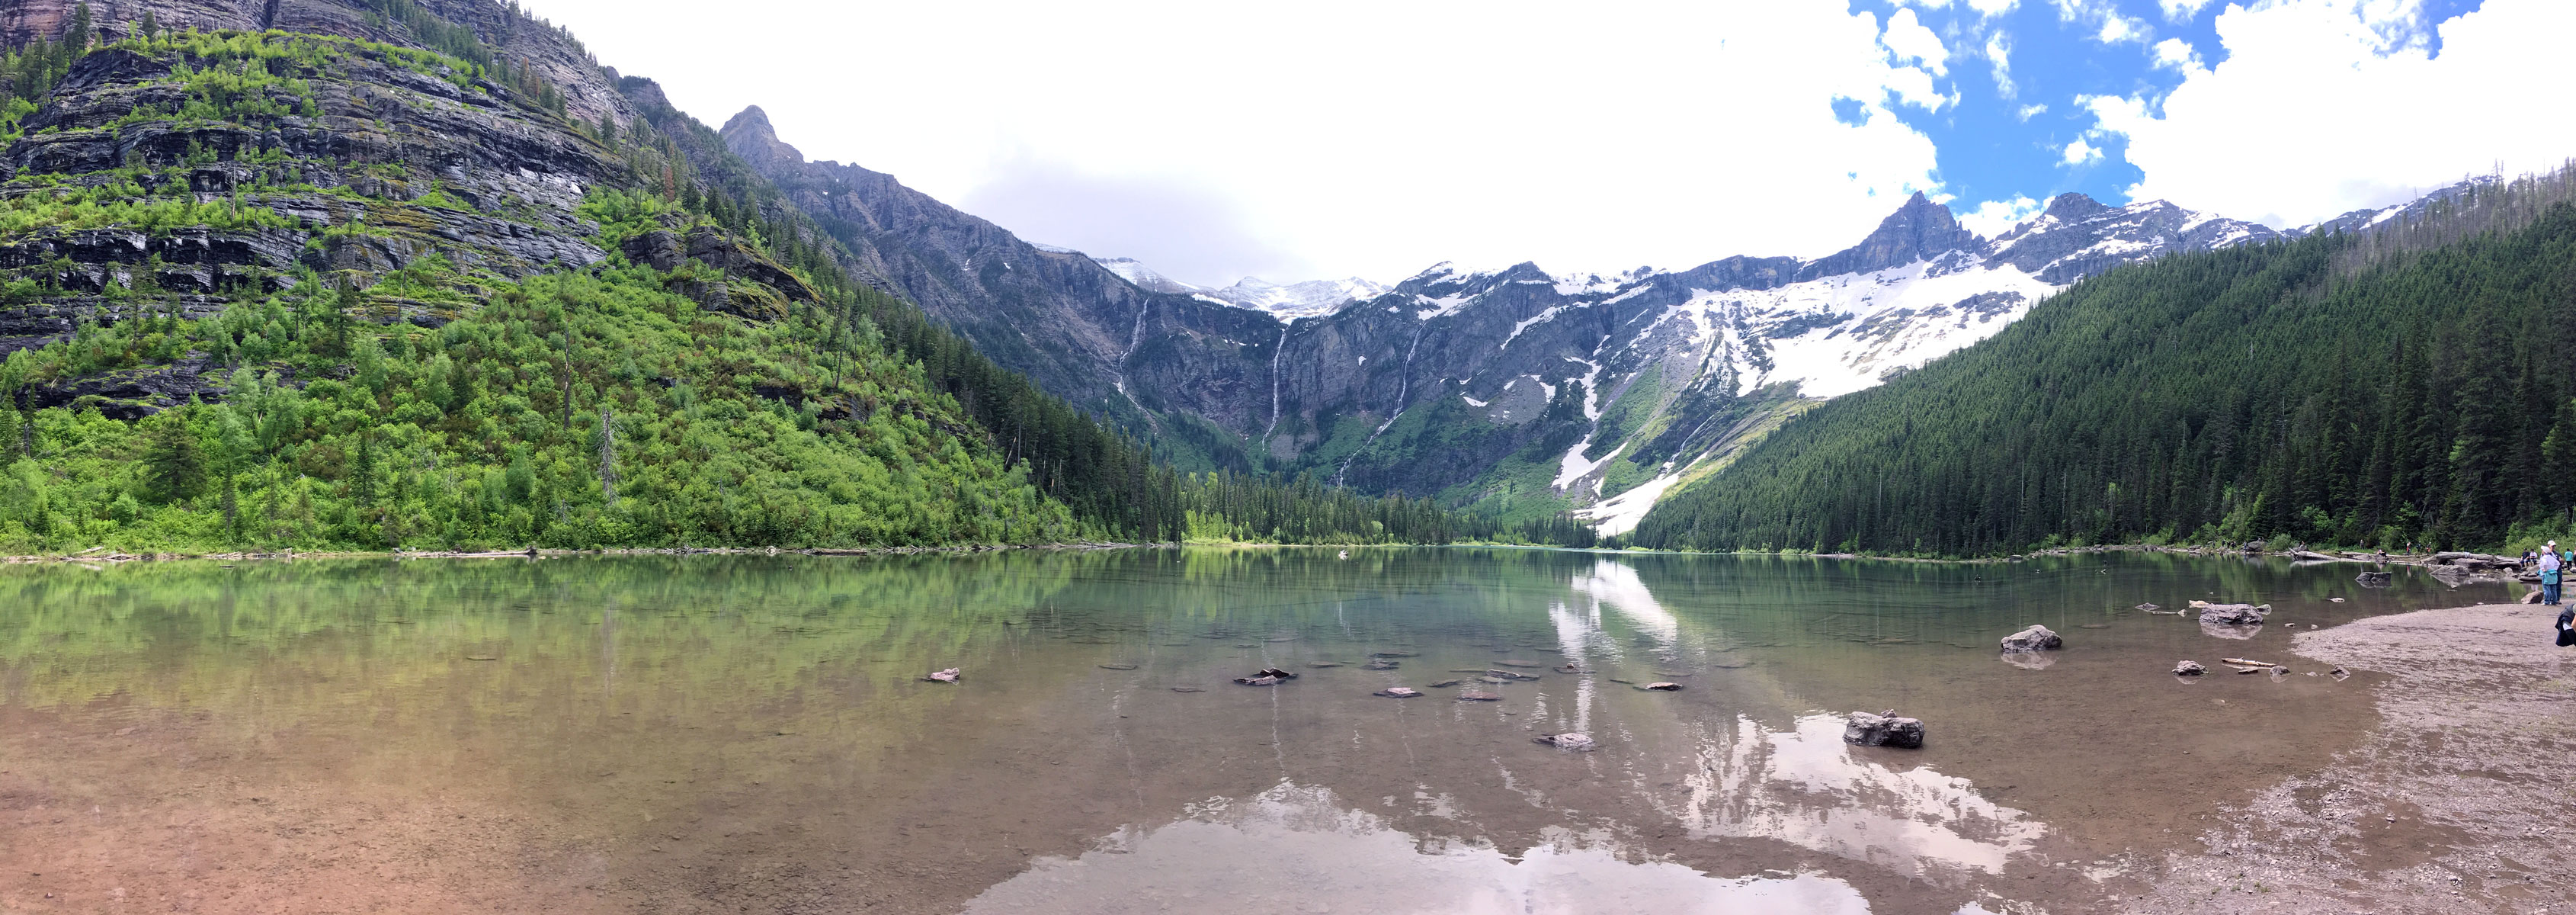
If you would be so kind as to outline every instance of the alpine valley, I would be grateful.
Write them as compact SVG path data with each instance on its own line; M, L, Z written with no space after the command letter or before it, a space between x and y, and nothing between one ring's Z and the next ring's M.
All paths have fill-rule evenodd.
M1000 363L1112 421L1145 431L1166 456L1187 467L1313 473L1365 492L1435 494L1442 504L1511 522L1575 511L1608 536L1628 532L1667 493L1716 471L1783 421L1824 400L1865 389L1994 335L2045 297L2112 268L2161 257L2369 227L2486 184L2480 178L2386 210L2362 210L2319 225L2284 231L2153 200L2114 208L2078 193L2056 196L2040 214L1990 239L1967 230L1946 206L1916 193L1853 247L1819 259L1733 256L1684 270L1638 269L1614 275L1554 275L1529 262L1492 270L1441 263L1387 288L1360 278L1275 285L1254 278L1220 289L1178 282L1137 261L1032 243L860 166L806 160L755 106L724 127L725 142L863 259L870 281L917 301Z

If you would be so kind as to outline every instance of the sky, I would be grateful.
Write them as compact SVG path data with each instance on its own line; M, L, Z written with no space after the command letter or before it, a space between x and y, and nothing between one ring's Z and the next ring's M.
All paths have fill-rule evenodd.
M1913 192L1948 204L1974 230L1993 236L2070 190L2113 204L2157 199L2284 228L2400 201L2477 174L2555 169L2576 155L2576 121L2561 109L2565 36L2576 33L2571 0L1731 0L1563 3L1510 0L1309 0L1305 3L733 0L712 17L698 0L520 0L531 12L570 27L606 65L659 80L675 104L713 126L756 103L807 157L864 165L1034 241L1139 260L1176 279L1208 285L1353 276L1391 283L1443 261L1488 268L1532 260L1556 274L1687 267L1736 254L1819 257L1855 243Z

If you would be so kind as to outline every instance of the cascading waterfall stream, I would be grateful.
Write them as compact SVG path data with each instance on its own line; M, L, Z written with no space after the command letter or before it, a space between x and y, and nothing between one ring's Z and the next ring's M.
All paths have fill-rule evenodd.
M1337 487L1343 485L1349 465L1371 444L1400 418L1408 407L1410 369L1424 330L1418 328L1409 346L1399 377L1399 393L1396 401L1397 407L1387 420L1374 430L1368 438L1345 459L1337 470L1333 483Z
M1274 350L1273 362L1271 367L1273 379L1273 412L1261 438L1261 447L1266 454L1270 446L1269 441L1282 412L1281 381L1281 365L1288 336L1296 320L1292 318L1283 327Z

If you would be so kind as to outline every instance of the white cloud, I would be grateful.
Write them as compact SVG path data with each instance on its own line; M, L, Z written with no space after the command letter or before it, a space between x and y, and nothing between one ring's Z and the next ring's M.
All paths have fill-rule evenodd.
M1976 10L1982 15L1989 18L1996 17L2010 11L2018 6L2020 0L1966 0L1968 6Z
M2049 106L2043 103L2035 103L2020 107L2015 114L2018 121L2025 122L2048 111Z
M2129 41L2145 42L2149 36L2146 24L2140 20L2112 14L2105 16L2096 39L2105 44L2113 44Z
M2187 75L2203 67L2197 52L2182 40L2169 38L2157 43L2153 48L2155 66L2171 69Z
M2015 97L2017 88L2010 75L2008 59L2011 46L2010 37L2000 30L1989 36L1985 49L1985 55L1990 62L1993 78L2003 98L2008 99Z
M2046 203L2026 196L2018 196L2008 201L1985 201L1972 211L1959 217L1960 223L1971 231L1988 238L1992 238L2035 216L2044 209Z
M2079 137L2064 148L2063 163L2067 165L2079 165L2088 163L2102 158L2102 151L2084 139Z
M1938 36L1920 22L1913 9L1899 9L1889 20L1882 42L1895 57L1898 63L1918 61L1935 76L1946 76L1948 53Z
M1189 261L1153 265L1180 280L1219 284L1290 261L1318 276L1403 277L1433 262L1690 265L1734 254L1821 255L1851 244L1914 190L1937 187L1933 142L1883 110L1893 104L1943 105L1928 70L1891 63L1879 17L1837 0L1641 5L1475 0L1327 0L1291 5L1210 4L1196 0L857 4L810 0L736 0L721 17L688 0L523 0L579 35L605 64L662 81L676 105L716 124L753 102L767 108L784 138L813 156L860 163L952 203L972 201L1010 228L1015 200L1115 203L1101 188L1138 187L1139 204L1188 196L1203 223L1259 227L1221 248L1171 247ZM1029 213L1059 243L1106 256L1138 253ZM1828 104L1837 96L1863 100L1878 115L1845 125ZM1143 226L1131 213L1103 224Z
M2099 129L2129 136L2126 158L2146 175L2132 193L2282 226L2305 224L2360 208L2389 204L2501 165L2509 174L2557 167L2576 153L2576 122L2561 116L2563 36L2576 33L2576 5L2557 0L2488 0L2483 9L2439 24L2442 54L2432 58L2420 41L2391 32L2392 25L2422 14L2416 4L2375 0L2288 0L2250 9L2230 7L2215 23L2228 55L2215 67L2196 71L2156 105L2143 98L2089 97L2077 101L2099 118Z
M2215 0L2158 0L2168 21L2179 23L2188 21L2196 17L2200 11L2212 4Z

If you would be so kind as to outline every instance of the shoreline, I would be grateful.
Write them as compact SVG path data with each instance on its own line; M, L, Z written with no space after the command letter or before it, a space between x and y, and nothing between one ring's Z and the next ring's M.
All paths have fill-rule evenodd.
M2314 771L2264 788L2245 804L2225 806L2215 825L2192 839L2203 849L2171 851L2118 890L2119 909L2144 915L2204 908L2223 901L2291 913L2526 911L2562 910L2576 899L2576 829L2565 824L2570 751L2576 744L2576 652L2552 644L2556 609L2520 604L2491 604L2396 613L2295 635L2290 650L2304 658L2390 677L2373 689L2377 717L2358 745Z

